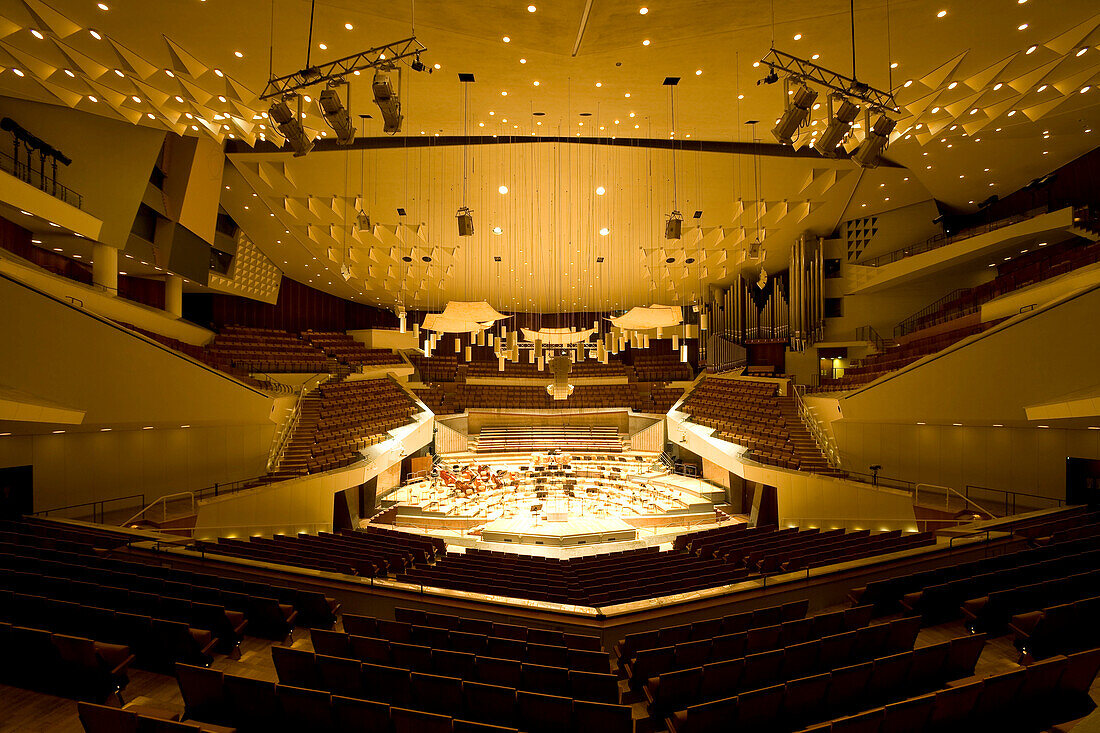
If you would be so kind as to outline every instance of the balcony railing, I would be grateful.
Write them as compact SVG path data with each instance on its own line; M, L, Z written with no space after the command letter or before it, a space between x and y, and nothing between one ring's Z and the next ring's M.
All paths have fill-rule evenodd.
M1032 214L1021 214L975 227L969 228L955 234L937 234L924 241L868 259L853 263L862 266L877 267L892 263L908 257L937 249L952 243L990 232L1028 219L1035 215L1048 212L1043 210Z
M77 208L82 208L83 197L71 189L59 183L48 173L22 161L18 161L9 154L0 152L0 169L58 199Z

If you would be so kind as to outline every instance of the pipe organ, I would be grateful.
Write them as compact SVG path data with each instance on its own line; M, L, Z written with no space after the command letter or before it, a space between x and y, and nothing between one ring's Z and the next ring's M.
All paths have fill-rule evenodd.
M808 239L804 236L796 240L792 246L790 265L788 272L790 287L789 300L790 347L792 351L802 351L822 339L824 330L824 250L822 238Z
M745 350L739 347L750 342L769 342L786 341L792 351L801 351L822 339L824 328L824 264L822 239L802 236L793 244L789 269L770 277L762 266L754 276L751 271L739 276L727 287L711 287L708 307L710 330L710 365L718 369L736 365L737 360L744 360Z

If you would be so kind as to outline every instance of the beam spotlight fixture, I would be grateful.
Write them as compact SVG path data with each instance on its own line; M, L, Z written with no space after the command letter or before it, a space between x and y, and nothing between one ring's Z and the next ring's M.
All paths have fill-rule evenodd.
M761 79L756 82L757 85L769 85L777 82L779 78L777 73L773 70L767 75Z
M860 166L866 168L876 168L879 163L879 157L889 144L889 136L896 126L896 121L888 117L883 111L868 130L866 137L857 147L851 157Z
M778 142L785 145L793 145L794 138L800 128L805 124L809 117L811 107L818 96L818 92L800 83L794 90L792 94L785 95L789 101L787 106L779 122L771 132Z
M388 70L378 69L375 74L372 85L374 100L382 114L384 123L383 132L390 134L395 134L400 131L403 118L398 94L394 91Z
M301 123L300 115L292 111L284 99L273 103L269 111L269 117L277 126L279 132L291 146L294 152L294 157L300 157L309 153L314 147L313 141L308 138ZM297 95L291 95L297 100L298 109L301 109L301 98Z
M859 106L844 98L840 98L840 106L832 113L832 96L830 96L830 110L831 114L829 122L821 137L813 145L823 156L833 158L838 156L840 152L839 148L850 132L852 124L857 117L860 110Z
M457 212L456 216L459 236L463 237L468 236L473 236L474 232L474 223L472 213L470 209L466 207L462 207Z
M338 93L333 87L329 85L320 93L318 101L324 118L329 125L337 135L337 143L341 145L349 145L355 139L355 130L350 118L349 112L342 102Z
M683 219L681 212L673 210L666 220L665 234L665 238L669 240L681 240Z

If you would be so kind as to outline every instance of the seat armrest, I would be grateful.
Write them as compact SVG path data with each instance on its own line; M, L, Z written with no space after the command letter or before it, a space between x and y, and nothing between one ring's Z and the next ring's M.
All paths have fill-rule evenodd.
M94 643L96 655L105 666L110 669L112 674L119 674L123 673L130 663L134 661L135 657L131 652L128 646L117 644L112 644L98 641Z

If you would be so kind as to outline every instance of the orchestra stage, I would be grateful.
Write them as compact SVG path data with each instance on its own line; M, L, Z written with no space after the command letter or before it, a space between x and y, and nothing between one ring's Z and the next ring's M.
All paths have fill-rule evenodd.
M503 518L488 522L483 527L480 538L484 541L516 544L561 547L634 540L638 538L638 530L622 519L567 516L558 522L535 516Z

